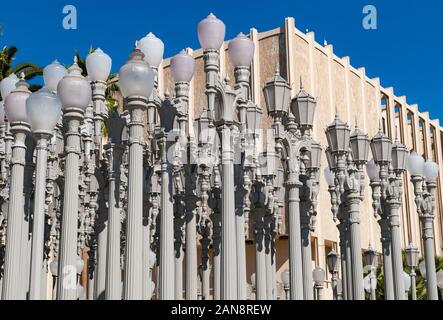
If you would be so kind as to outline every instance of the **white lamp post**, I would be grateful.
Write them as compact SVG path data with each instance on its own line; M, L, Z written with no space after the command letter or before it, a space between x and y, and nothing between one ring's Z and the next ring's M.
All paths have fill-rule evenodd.
M57 298L63 300L76 300L78 296L76 280L75 270L77 251L78 200L79 190L78 186L79 176L80 144L80 139L79 129L83 116L85 110L91 98L91 90L89 82L81 75L81 70L77 64L77 60L74 58L74 64L69 68L68 73L58 84L57 89L57 93L62 103L63 116L67 123L66 140L65 153L66 153L64 198L63 217L61 228L59 259L59 275L57 291Z
M16 271L21 269L21 256L20 252L25 249L25 245L22 241L22 233L25 232L24 227L24 199L23 188L26 146L25 141L30 129L26 112L26 101L30 94L29 86L24 79L24 75L22 75L22 79L18 82L15 89L9 93L10 85L14 81L13 77L6 82L2 81L2 96L5 95L5 110L6 116L11 124L11 132L14 136L14 143L12 147L11 171L11 175L8 216L8 224L5 254L3 287L2 288L2 300L21 300L26 298L26 294L23 287L21 280L22 275Z
M281 274L281 280L282 280L285 293L285 300L289 300L290 280L290 273L289 269L285 269Z
M142 259L143 253L143 234L142 230L143 210L143 161L144 129L143 120L148 101L147 100L151 93L154 85L154 75L152 70L148 64L143 60L144 56L142 52L138 49L134 49L131 55L131 59L122 66L119 72L119 82L120 88L125 99L125 106L129 111L130 115L129 132L129 156L128 177L129 185L128 190L126 244L126 252L124 286L124 299L142 299L143 277L143 263ZM168 273L169 277L173 273Z
M411 244L405 249L406 261L407 264L410 269L411 284L412 296L412 300L417 300L416 291L416 276L415 269L417 268L419 259L419 251L417 247L416 247L412 244Z
M171 59L171 69L172 77L175 83L176 98L175 105L177 109L180 134L181 147L187 150L187 131L186 126L188 119L188 106L190 82L194 74L195 68L195 59L183 50ZM195 213L191 211L186 213L189 217L186 221L186 232L185 230L186 239L185 243L186 249L186 276L185 280L186 284L186 300L197 300L197 267L196 222ZM184 198L185 202L191 203L192 191L189 186L189 181L185 181L185 193ZM180 170L184 170L182 163Z
M426 272L427 295L429 300L438 300L438 295L436 274L434 242L433 223L435 216L435 200L436 180L439 172L439 168L437 164L429 160L425 162L421 156L413 151L408 158L408 169L411 175L411 181L414 187L415 199L418 214L421 222Z
M102 127L108 116L108 109L105 102L105 93L107 86L106 82L110 73L112 65L112 59L104 52L99 47L86 57L86 66L89 80L91 80L93 110L94 132L94 147L95 151L92 155L88 149L85 157L92 158L91 164L89 164L92 168L91 172L94 172L94 167L99 167L102 156ZM95 282L94 287L94 296L98 299L103 299L106 295L106 276L107 272L106 267L107 258L108 224L107 216L102 214L96 220L96 230L98 230L96 255L97 263L94 278ZM100 174L101 170L95 170L96 174ZM101 180L98 176L97 181Z
M61 115L61 101L57 96L46 89L42 89L31 94L26 102L26 110L31 129L37 140L37 150L35 187L34 200L34 211L33 222L31 264L29 298L33 300L41 299L41 285L43 261L42 262L44 244L45 204L46 178L48 151L48 144L55 126Z
M313 271L312 273L312 277L315 285L316 293L316 300L322 300L322 291L324 286L325 276L325 271L320 267L316 267Z
M250 73L250 67L254 53L254 44L252 40L241 33L229 42L228 51L230 59L234 67L237 95L238 99L237 108L239 111L239 120L241 124L243 134L245 134L247 119L247 107L250 96L250 89L249 85ZM243 208L238 208L243 213L235 215L236 223L237 260L237 299L246 299L247 295L246 265L245 238L245 217ZM271 278L271 271L266 275ZM249 123L250 128L255 124Z

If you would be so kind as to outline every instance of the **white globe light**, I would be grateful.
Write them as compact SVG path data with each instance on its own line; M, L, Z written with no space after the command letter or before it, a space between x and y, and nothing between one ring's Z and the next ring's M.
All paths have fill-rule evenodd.
M281 279L283 283L285 288L288 288L290 285L290 271L287 269L285 269L281 274Z
M156 254L150 250L149 251L149 264L150 268L153 268L156 262Z
M421 156L415 152L411 152L411 153L408 158L407 164L407 168L411 175L414 176L419 176L423 175L425 161L422 156Z
M43 70L43 75L45 86L49 91L54 92L57 90L57 87L60 80L68 74L67 69L56 60L54 60L51 64L47 65Z
M423 170L423 175L425 178L427 182L435 182L438 176L439 170L439 165L434 162L430 160L429 160L425 162Z
M329 187L330 186L334 186L335 184L335 176L333 172L327 167L324 170L324 176L326 181Z
M146 61L143 60L143 53L139 49L135 49L131 54L131 59L124 64L120 69L119 74L119 86L121 90L124 97L136 96L149 97L152 91L154 84L154 74L151 68Z
M58 276L58 260L56 259L51 262L49 266L51 274L54 276Z
M77 256L76 261L76 268L77 274L81 274L82 271L84 266L84 263L83 258L82 260L80 256Z
M232 63L234 67L243 66L250 66L253 58L254 52L255 47L253 41L246 36L242 33L239 33L236 38L232 39L229 43L228 48L228 52Z
M60 117L61 109L61 101L56 95L52 93L46 88L43 88L38 91L31 94L26 101L26 111L29 123L33 132L44 132L51 133Z
M158 68L163 58L164 50L164 43L151 32L137 42L137 47L143 52L144 56L144 60L152 67Z
M4 102L2 101L0 101L0 125L4 125L5 123L5 117Z
M252 287L254 290L256 287L256 274L254 273L252 273L250 278Z
M199 22L198 27L198 38L201 45L203 49L212 49L219 50L222 45L224 41L225 33L226 29L225 24L214 15L211 12L207 17Z
M403 277L405 290L407 293L410 289L411 285L411 279L409 274L404 271L403 272Z
M195 69L195 60L192 56L188 54L183 50L178 54L171 59L171 68L172 76L175 82L190 82L193 76Z
M324 283L325 279L325 272L321 267L317 267L313 270L312 277L313 275L313 279L316 285L321 285Z
M81 75L81 70L77 64L75 59L75 63L69 68L69 72L67 76L60 80L57 87L57 93L62 103L62 109L76 108L78 109L85 110L89 103L90 102L92 93L90 83L86 78Z
M96 50L87 56L86 61L86 66L89 78L92 81L106 81L110 73L112 65L112 59L104 52L98 47Z
M376 164L374 160L370 160L367 164L366 167L367 173L371 181L375 181L380 180L380 167Z
M0 91L2 99L3 100L5 100L8 95L16 88L16 85L19 80L17 76L13 73L7 77L0 81Z
M427 278L425 260L423 260L419 265L419 269L420 273L425 280Z
M28 122L26 110L26 101L31 93L28 89L29 86L23 78L17 83L17 87L9 94L7 96L4 102L5 112L6 116L11 123L16 122Z

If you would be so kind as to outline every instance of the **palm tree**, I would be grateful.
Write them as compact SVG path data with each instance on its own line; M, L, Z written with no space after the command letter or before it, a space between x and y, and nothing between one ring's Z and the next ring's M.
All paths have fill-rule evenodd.
M15 56L18 50L16 46L4 46L0 53L0 81L11 74L14 73L19 76L22 72L25 76L25 79L29 80L34 78L43 74L43 69L37 65L30 62L23 62L16 65L12 66L13 61L15 60ZM37 90L42 86L36 85L32 85L29 90L33 91Z

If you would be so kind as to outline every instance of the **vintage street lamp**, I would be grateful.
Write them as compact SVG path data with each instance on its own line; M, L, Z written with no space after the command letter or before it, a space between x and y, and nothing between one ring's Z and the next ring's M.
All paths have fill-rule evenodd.
M436 180L439 173L439 169L437 164L429 160L425 162L423 158L414 151L408 156L408 169L411 175L411 181L414 187L415 201L419 218L421 222L425 262L428 300L438 300L438 295L436 275L434 242L433 223L435 216L435 200Z
M175 89L176 97L174 101L174 106L177 112L177 118L179 129L179 143L175 146L180 149L180 156L182 151L187 155L189 150L188 137L189 136L187 126L189 114L188 110L190 81L191 81L195 70L195 59L183 50L173 57L170 64L172 76L175 83ZM191 172L186 170L190 168L187 164L182 161L182 157L177 157L176 164L175 177L182 177L181 188L185 188L182 193L177 196L185 201L189 205L185 209L190 219L186 219L185 244L186 275L185 279L186 287L186 299L191 300L197 299L197 277L198 269L197 265L196 224L196 218L192 210L187 210L190 206L192 199L191 183L189 175L184 174Z
M77 64L77 60L75 57L74 64L68 69L68 75L59 81L57 88L57 93L62 103L63 118L67 122L66 141L65 151L66 155L65 168L66 168L64 194L63 219L61 229L61 242L59 254L59 278L57 284L57 298L61 300L73 300L77 299L77 287L64 284L72 281L71 278L70 268L75 265L75 260L77 256L77 235L78 213L79 204L78 201L79 191L78 184L79 178L80 150L81 140L79 132L80 125L83 118L83 114L91 99L91 90L89 82L82 76L80 67Z
M290 273L289 269L285 269L281 274L281 279L283 283L285 294L285 300L289 300L290 280Z
M379 223L381 227L383 242L384 262L387 261L385 277L387 292L386 298L391 300L392 296L390 290L390 282L393 283L395 300L404 300L404 282L402 276L403 269L401 247L400 224L400 216L399 211L401 206L403 190L402 187L402 175L406 168L407 149L396 139L394 143L384 134L380 127L379 131L374 137L371 142L372 153L376 164L380 170L378 179L374 180L374 183L379 182L379 189L372 189L380 193L379 206L379 210L377 215L381 217ZM390 265L392 262L392 272Z
M143 215L143 159L144 137L144 113L147 108L148 102L148 98L151 94L154 84L154 74L150 66L144 59L144 55L137 47L131 54L130 59L121 68L119 72L119 83L121 91L125 99L125 108L130 112L129 135L128 198L127 207L126 264L124 283L124 299L142 299L143 267L142 255L143 235L142 225Z
M31 93L28 89L29 86L24 79L24 74L22 74L21 80L17 82L16 88L9 93L10 86L14 80L11 76L8 81L3 80L1 88L5 99L5 113L11 125L10 130L14 137L14 142L12 149L9 204L7 221L8 221L4 266L4 276L2 286L2 300L23 300L27 297L20 280L22 275L17 271L21 269L22 264L20 251L26 246L22 241L22 232L24 232L24 223L25 219L24 208L24 198L23 189L25 156L27 147L25 143L26 137L30 130L29 122L26 112L26 101Z
M239 116L240 130L246 144L247 143L246 136L249 132L244 131L249 128L253 136L258 131L258 127L260 120L260 109L250 101L250 88L249 84L250 78L250 66L254 55L255 47L253 41L247 37L242 32L233 39L229 42L228 49L228 53L231 61L234 67L236 100L236 106ZM237 247L237 299L247 299L246 262L245 233L245 214L250 208L242 207L243 214L236 214L235 218L236 228L235 232ZM248 202L249 193L247 191L244 197L244 202ZM248 169L239 175L249 174ZM248 120L252 122L247 124Z
M411 286L412 294L412 300L417 300L416 289L416 275L415 270L418 266L419 256L419 251L417 247L415 247L411 242L405 250L406 261L407 265L410 269Z
M316 293L316 299L314 300L322 300L322 291L324 287L325 276L325 272L322 268L317 266L312 272L312 276Z
M369 137L357 128L352 134L350 129L346 123L342 122L336 113L334 121L326 130L326 135L329 147L327 151L327 159L332 171L335 175L334 184L336 188L334 193L334 188L330 185L331 202L333 209L334 219L338 218L341 221L338 227L340 231L340 244L342 249L345 254L342 258L343 286L343 290L347 290L347 299L364 300L364 295L360 237L360 203L363 199L364 191L364 181L365 177L363 167L367 160L369 145Z
M338 264L339 257L336 251L332 250L327 256L327 264L330 275L331 273L331 278L333 294L333 299L338 301L337 282L338 275L339 269L339 262Z
M295 118L295 122L300 125L300 129L304 131L312 129L316 107L316 101L314 97L313 97L305 91L302 85L301 86L300 91L292 101L290 107L291 107L291 111Z
M41 297L41 287L43 258L45 217L45 211L44 207L45 203L46 179L48 151L48 146L55 126L61 115L61 101L56 95L44 88L31 94L26 101L26 111L29 123L33 134L37 140L37 151L34 202L33 228L31 261L30 286L29 299L38 301Z
M376 286L377 276L376 272L377 260L377 254L373 249L370 244L368 248L364 253L365 263L366 268L369 269L370 282L370 286L371 300L376 300Z

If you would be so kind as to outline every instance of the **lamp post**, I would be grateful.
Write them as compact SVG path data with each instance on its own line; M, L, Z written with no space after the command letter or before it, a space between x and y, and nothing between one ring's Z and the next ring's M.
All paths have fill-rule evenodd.
M417 300L416 289L416 275L415 270L418 266L419 255L419 251L417 247L415 247L411 242L405 250L406 262L409 268L410 268L411 288L412 294L412 300Z
M419 218L421 222L426 272L426 280L428 300L438 300L438 295L436 275L434 242L433 223L435 216L435 200L436 180L439 173L439 168L437 164L429 160L425 162L423 158L414 151L408 156L408 169L411 175L411 181L414 187L415 201Z
M315 290L316 292L315 296L315 300L323 300L322 295L322 291L324 287L325 276L325 272L322 268L317 266L312 272L312 277L314 281Z
M125 99L125 106L129 111L130 115L129 130L129 143L128 190L126 244L126 251L124 285L124 299L142 299L143 269L143 263L142 259L143 253L142 243L143 235L142 229L143 211L143 157L144 135L144 112L147 107L147 100L151 93L154 83L154 76L152 71L148 64L143 60L144 54L137 48L132 51L130 60L119 70L119 80L120 88Z
M77 252L78 197L79 193L78 186L79 177L80 141L79 127L82 120L84 112L91 98L91 89L89 83L81 74L81 70L77 64L77 59L74 59L74 64L69 68L68 73L64 78L59 81L57 88L57 93L62 103L63 118L67 123L65 154L66 154L65 167L66 169L65 178L63 216L63 220L61 224L61 241L59 254L57 298L61 300L73 300L77 299L77 284L73 281L75 261Z
M121 300L121 294L120 285L121 281L120 254L120 241L121 225L120 218L122 207L120 199L120 189L121 173L120 169L125 146L122 143L122 133L127 121L121 117L114 111L109 118L110 141L105 147L107 157L109 186L108 187L108 214L107 237L106 267L105 289L104 291L106 300Z
M100 170L100 161L102 157L102 128L103 124L108 117L108 109L105 103L105 93L107 86L107 81L112 65L112 61L110 57L98 47L86 57L86 65L88 76L91 81L93 112L93 135L94 153L85 155L93 162L86 165L92 169L90 174L95 174L98 181L103 181L102 170ZM106 286L107 260L108 225L109 213L102 209L97 211L99 215L95 222L95 232L94 236L97 240L97 248L96 257L97 263L95 275L94 296L98 299L104 299L106 294L105 291ZM89 187L96 187L92 183ZM101 190L94 190L93 192L98 192Z
M34 208L32 238L32 245L29 299L36 300L41 299L41 286L43 267L44 230L45 224L45 199L48 146L52 133L61 113L61 102L57 96L44 88L30 95L26 102L26 113L33 133L37 140L36 176L35 181Z
M186 204L185 208L186 212L186 232L185 230L186 239L185 243L186 247L186 298L190 300L197 300L197 261L196 232L195 203L196 198L193 194L193 185L191 175L191 165L188 161L187 157L184 164L179 158L177 175L182 176L186 169L185 183L182 198ZM183 50L171 59L171 71L175 84L176 98L174 101L174 105L177 110L179 119L179 143L177 146L184 151L187 156L189 150L187 129L189 96L190 82L192 79L195 69L195 59Z
M381 224L382 230L382 234L387 234L391 243L386 239L385 247L390 245L391 251L391 256L387 254L386 259L392 259L392 270L395 300L404 300L404 282L402 276L403 269L401 248L400 225L400 217L399 210L401 206L403 190L402 189L402 174L406 169L406 163L408 152L405 146L396 139L394 143L382 132L381 125L379 131L374 137L371 142L371 148L375 163L379 169L379 178L374 181L379 180L379 212L381 217L387 221ZM386 280L390 280L390 274Z
M211 13L207 18L203 19L198 25L198 37L201 45L204 51L204 67L206 75L206 93L208 102L207 107L207 111L210 119L215 120L217 129L221 137L222 149L221 163L222 171L222 181L221 190L222 194L221 235L221 299L228 300L237 299L238 295L237 262L237 243L235 233L236 228L234 186L234 158L233 139L234 113L233 111L236 94L228 85L221 80L218 73L219 67L219 50L223 43L225 34L225 24Z
M300 221L300 200L299 195L302 184L299 179L298 160L300 157L300 152L302 148L309 145L307 138L303 140L296 136L294 121L288 122L288 132L281 121L288 115L289 108L291 87L279 74L278 69L271 80L267 81L263 90L268 113L273 117L273 122L272 126L275 134L276 148L277 155L283 152L289 153L288 158L292 158L288 163L289 172L286 187L288 191L288 203L289 241L289 253L291 300L303 300L303 285L301 232ZM284 148L282 143L286 143L286 148Z
M368 248L364 253L365 263L367 269L369 269L370 288L371 300L376 300L376 286L377 276L376 272L377 260L377 255L376 253L372 248L370 244Z
M332 250L327 256L327 264L329 272L331 275L331 279L333 294L333 298L334 300L338 300L337 279L338 274L339 270L339 262L338 264L339 257L336 251Z
M249 68L253 58L254 52L254 42L241 33L229 42L228 51L230 59L234 67L235 81L236 83L235 88L237 95L237 108L239 111L239 118L241 125L241 135L245 134L247 118L247 107L250 96L250 89L249 84L250 72ZM238 210L236 217L237 265L237 299L247 299L246 262L245 235L245 208L244 206ZM258 128L250 128L254 131Z
M289 300L290 280L290 273L289 269L285 269L281 274L281 279L283 283L283 286L285 294L285 300Z
M330 151L328 159L331 170L335 175L334 185L336 185L335 196L339 207L337 211L341 224L345 229L345 235L341 236L341 242L348 237L346 234L349 229L349 244L346 244L346 251L350 250L349 257L346 255L347 268L351 268L352 272L347 274L346 280L348 289L352 287L352 297L349 297L349 290L347 299L364 300L363 275L361 252L360 227L360 203L363 199L364 189L364 178L363 167L367 160L369 149L369 138L357 128L352 134L348 125L341 121L336 113L334 121L326 130L326 134Z
M366 169L370 180L370 185L372 189L372 205L375 217L381 217L378 221L381 231L381 237L383 260L384 288L384 292L385 300L394 300L394 284L392 267L391 248L391 233L390 233L388 217L384 206L385 202L382 203L381 183L380 176L380 166L376 164L374 160L372 160L367 163Z
M21 281L21 274L16 271L21 269L21 262L20 253L25 247L25 243L22 243L22 234L29 231L24 230L24 199L23 188L26 146L25 141L30 129L26 112L26 101L30 94L29 86L24 79L24 75L22 75L21 80L16 84L16 88L9 93L5 92L5 84L2 80L2 96L5 97L5 114L11 124L10 130L14 137L14 143L12 147L9 206L8 211L8 218L7 235L5 251L4 270L4 275L2 291L2 300L24 300L27 296Z

